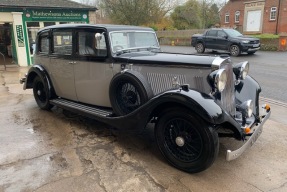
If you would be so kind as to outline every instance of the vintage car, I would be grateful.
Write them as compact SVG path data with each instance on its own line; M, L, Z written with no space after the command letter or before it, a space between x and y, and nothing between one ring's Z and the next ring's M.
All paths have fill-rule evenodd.
M150 28L131 26L109 25L68 24L45 27L39 31L37 36L34 64L30 69L25 78L20 80L24 85L24 89L32 89L36 102L41 109L47 110L55 106L83 115L90 117L124 131L137 132L143 130L148 123L154 124L155 139L161 152L170 164L181 170L192 173L203 171L212 165L218 154L219 148L219 137L231 137L242 142L242 146L234 151L228 150L226 160L233 160L239 156L256 141L262 131L262 126L271 114L269 104L259 108L259 96L261 89L258 83L248 75L249 63L244 61L233 65L229 57L177 54L161 52L156 33Z

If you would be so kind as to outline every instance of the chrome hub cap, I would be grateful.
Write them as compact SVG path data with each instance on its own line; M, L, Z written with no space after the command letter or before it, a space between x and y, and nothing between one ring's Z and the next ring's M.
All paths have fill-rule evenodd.
M175 141L178 146L180 147L184 146L185 142L184 138L180 137L177 137Z

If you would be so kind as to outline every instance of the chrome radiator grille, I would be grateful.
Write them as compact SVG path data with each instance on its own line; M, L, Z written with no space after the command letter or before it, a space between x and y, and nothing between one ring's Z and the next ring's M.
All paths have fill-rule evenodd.
M233 71L232 64L228 63L225 65L223 65L219 68L223 68L226 70L227 74L227 83L225 88L221 93L221 101L220 101L222 106L229 114L234 116L235 114L235 99L234 82L234 76Z
M147 73L147 77L148 81L151 85L152 90L155 95L159 93L167 90L173 88L173 81L174 77L177 77L177 82L178 80L179 84L184 84L187 82L186 79L185 75L167 74L151 73Z

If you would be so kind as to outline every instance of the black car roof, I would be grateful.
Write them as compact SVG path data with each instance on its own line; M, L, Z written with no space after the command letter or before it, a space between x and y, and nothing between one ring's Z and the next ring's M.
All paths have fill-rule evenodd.
M59 25L54 25L42 28L39 32L43 31L44 30L51 29L55 29L72 28L82 28L86 27L91 28L104 28L109 32L113 31L130 30L150 31L154 31L153 29L146 27L135 26L127 25L121 25L103 24L67 24L61 24Z

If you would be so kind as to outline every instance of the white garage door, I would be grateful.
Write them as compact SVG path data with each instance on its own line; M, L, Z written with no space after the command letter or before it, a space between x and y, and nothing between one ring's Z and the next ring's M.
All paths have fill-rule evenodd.
M247 14L247 24L246 31L250 32L255 31L260 31L261 21L261 10L256 10L252 11L248 11Z

